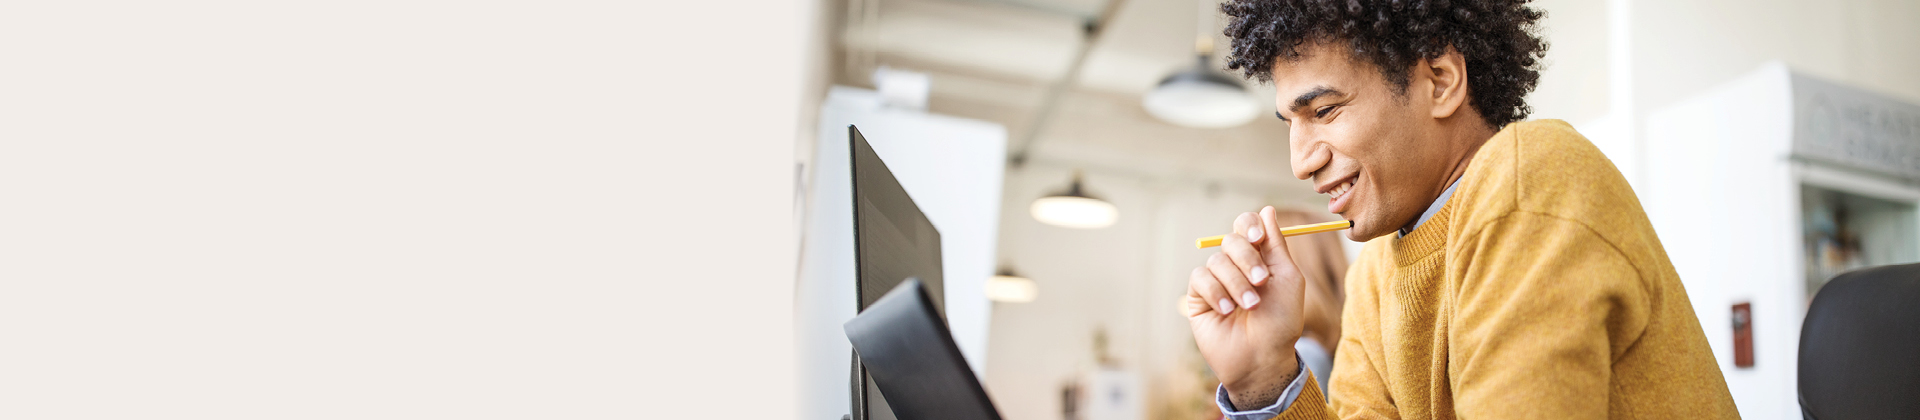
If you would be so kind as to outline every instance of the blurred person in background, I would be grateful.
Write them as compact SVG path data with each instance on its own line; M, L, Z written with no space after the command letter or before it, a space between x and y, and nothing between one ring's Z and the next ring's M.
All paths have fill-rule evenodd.
M1183 306L1199 350L1220 381L1215 401L1231 420L1334 418L1738 418L1731 396L1678 276L1631 189L1608 158L1564 121L1528 121L1524 96L1535 87L1547 45L1533 33L1542 14L1520 0L1397 1L1393 0L1231 0L1224 5L1233 54L1227 66L1276 88L1277 117L1288 123L1292 172L1330 197L1328 210L1353 222L1348 238L1368 242L1346 277L1346 301L1328 389L1323 393L1295 345L1308 335L1310 274L1299 264L1289 241L1275 239L1282 224L1272 206L1239 216L1217 253L1192 272Z
M1305 281L1303 300L1303 333L1294 346L1301 360L1309 369L1324 391L1333 367L1333 356L1340 339L1341 315L1344 305L1344 290L1346 273L1349 268L1349 261L1336 235L1303 235L1286 239L1288 249ZM1283 226L1298 225L1330 221L1327 217L1313 215L1305 211L1277 211L1276 222Z

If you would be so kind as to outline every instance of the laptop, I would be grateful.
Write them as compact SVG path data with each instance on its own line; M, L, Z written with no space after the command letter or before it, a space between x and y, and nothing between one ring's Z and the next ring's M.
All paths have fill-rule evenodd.
M855 286L857 312L863 311L907 279L917 279L934 304L933 310L944 320L941 234L920 209L873 147L856 127L848 125L853 219L856 267ZM898 420L887 400L863 367L857 352L851 352L850 377L851 405L848 420Z
M978 379L968 366L925 288L918 279L907 279L867 307L864 311L845 324L844 328L861 362L897 418L908 420L931 419L977 420L1001 420L999 415Z

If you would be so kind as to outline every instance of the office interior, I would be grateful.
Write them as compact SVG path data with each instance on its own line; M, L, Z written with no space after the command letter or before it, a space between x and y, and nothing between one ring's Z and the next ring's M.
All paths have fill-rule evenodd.
M1229 93L1195 99L1165 80L1184 72L1219 71L1223 44L1216 0L835 0L817 2L807 52L812 58L794 160L798 265L794 304L796 419L837 419L848 412L848 346L839 326L854 315L846 191L830 186L846 176L847 125L857 125L943 236L945 315L955 341L1005 419L1218 419L1213 382L1173 304L1184 292L1186 273L1210 252L1193 247L1193 238L1222 233L1236 215L1267 205L1324 215L1324 199L1288 170L1287 126L1275 118L1272 87L1243 81ZM1920 1L1546 0L1532 3L1548 14L1539 32L1551 44L1538 88L1528 97L1533 119L1564 119L1599 147L1630 181L1680 275L1743 419L1799 419L1795 384L1800 322L1819 287L1836 274L1865 267L1920 262L1920 77ZM1168 103L1205 104L1200 114L1166 109ZM1343 253L1356 256L1359 244L1343 240Z

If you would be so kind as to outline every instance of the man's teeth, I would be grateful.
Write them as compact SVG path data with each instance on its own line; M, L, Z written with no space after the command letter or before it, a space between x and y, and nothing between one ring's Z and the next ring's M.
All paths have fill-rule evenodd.
M1333 198L1338 198L1342 196L1352 188L1352 181L1348 181L1337 186L1327 193Z

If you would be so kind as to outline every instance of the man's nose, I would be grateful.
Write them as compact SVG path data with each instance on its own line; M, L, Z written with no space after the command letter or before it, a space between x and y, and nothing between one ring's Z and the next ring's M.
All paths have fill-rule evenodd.
M1313 140L1310 134L1305 132L1297 126L1290 131L1290 164L1293 172L1297 179L1307 180L1330 160L1330 153L1323 143Z

